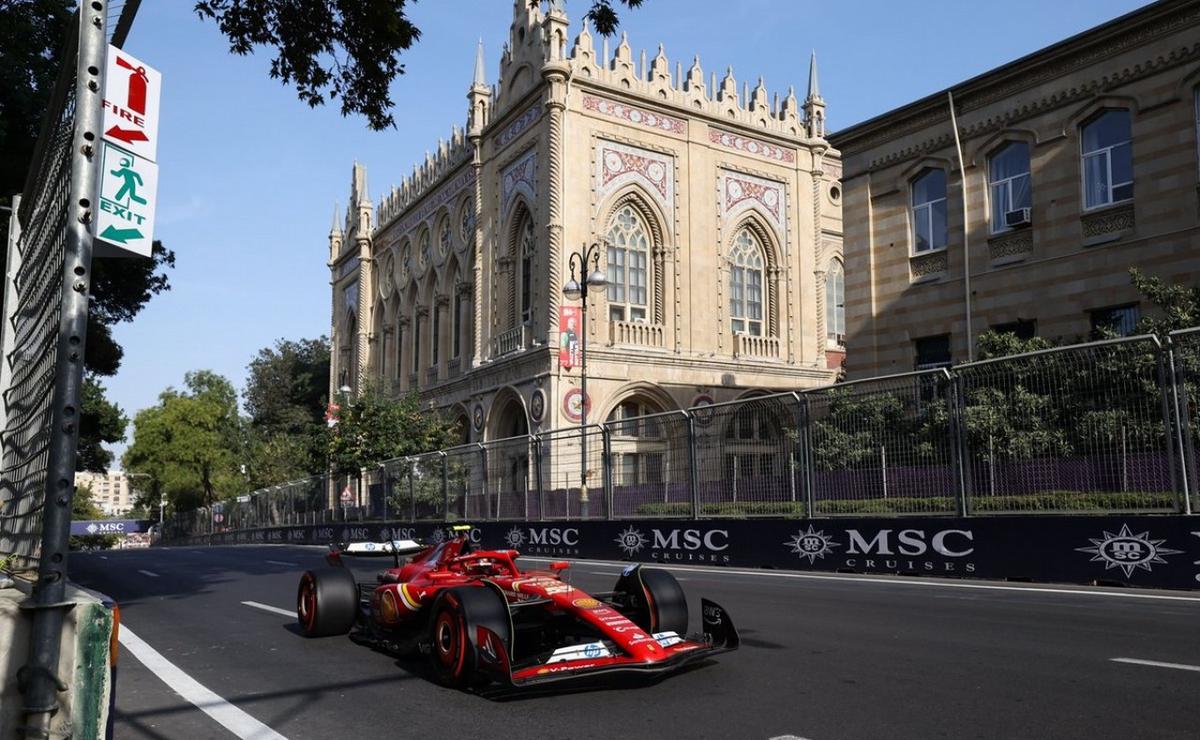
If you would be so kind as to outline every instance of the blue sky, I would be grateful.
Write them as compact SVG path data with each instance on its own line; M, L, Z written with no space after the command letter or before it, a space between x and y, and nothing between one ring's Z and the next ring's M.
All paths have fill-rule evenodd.
M269 53L233 57L215 25L196 19L190 0L144 1L125 49L163 73L156 236L178 254L170 292L156 297L137 318L114 333L127 352L118 376L105 380L111 397L131 417L191 369L211 368L243 386L246 366L257 351L281 338L313 337L328 333L330 304L327 238L335 201L345 206L353 160L366 164L372 198L396 184L455 123L462 125L477 39L484 39L489 81L494 81L512 12L510 0L426 0L410 5L410 16L422 31L422 40L402 57L408 71L394 83L396 130L369 132L362 118L342 118L336 105L312 109L298 101L293 90L268 77ZM791 0L647 0L643 8L622 15L636 58L641 47L652 57L661 41L672 64L699 56L706 75L732 65L739 82L763 77L771 93L793 84L802 98L810 50L816 49L829 130L837 130L946 87L1143 5L1133 0L1010 0L1004 4L941 0L907 3L880 0L810 3ZM574 37L588 0L567 0Z

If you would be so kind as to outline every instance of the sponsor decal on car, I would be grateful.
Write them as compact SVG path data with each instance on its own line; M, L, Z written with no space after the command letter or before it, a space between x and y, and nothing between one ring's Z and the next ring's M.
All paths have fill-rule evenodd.
M572 602L574 607L590 610L600 608L604 604L595 598L588 597L576 599Z

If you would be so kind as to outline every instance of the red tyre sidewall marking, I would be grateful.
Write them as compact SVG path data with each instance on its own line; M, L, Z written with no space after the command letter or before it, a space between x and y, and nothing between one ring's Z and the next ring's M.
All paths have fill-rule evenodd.
M301 585L300 603L302 620L302 624L306 631L312 631L315 624L317 606L315 590L315 584L312 577L306 573Z

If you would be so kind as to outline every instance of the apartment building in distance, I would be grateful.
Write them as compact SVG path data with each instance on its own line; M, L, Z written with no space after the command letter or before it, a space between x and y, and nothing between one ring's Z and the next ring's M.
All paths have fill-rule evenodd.
M1200 1L1172 0L1150 5L932 95L829 136L843 157L848 375L856 379L966 361L976 336L988 329L1066 340L1085 339L1100 326L1130 334L1146 307L1129 280L1130 267L1172 282L1197 284L1200 275ZM951 118L952 95L965 168L960 168Z
M105 473L87 472L76 472L75 478L77 487L88 487L92 495L92 500L100 509L105 516L121 516L133 509L134 503L129 478L121 471L112 471Z

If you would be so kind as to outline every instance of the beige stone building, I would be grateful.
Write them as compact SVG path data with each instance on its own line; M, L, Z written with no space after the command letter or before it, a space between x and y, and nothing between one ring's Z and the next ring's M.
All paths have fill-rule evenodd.
M966 361L975 337L990 328L1065 340L1086 339L1100 325L1131 333L1143 309L1127 274L1131 267L1176 282L1200 282L1200 167L1197 155L1200 123L1200 2L1159 2L829 137L844 156L848 374L856 378ZM959 166L947 92L953 94L965 170ZM963 274L969 260L969 290Z
M133 497L128 477L121 471L111 471L107 473L84 472L76 472L76 486L91 488L92 500L106 516L121 516L133 509Z
M563 2L540 7L517 0L497 84L487 83L481 46L468 96L468 120L374 204L368 197L365 167L355 164L349 208L330 233L333 358L330 390L373 383L393 393L419 392L423 401L462 421L465 441L492 440L579 424L581 371L573 351L583 325L567 326L578 302L563 298L562 286L571 278L570 254L600 241L599 267L609 287L590 296L586 315L589 422L831 383L842 358L840 157L824 137L825 104L818 91L814 57L807 98L771 96L760 79L754 85L704 72L698 59L672 63L660 46L649 58L622 38L614 50L583 28L571 44ZM562 346L569 345L570 362L559 362Z

